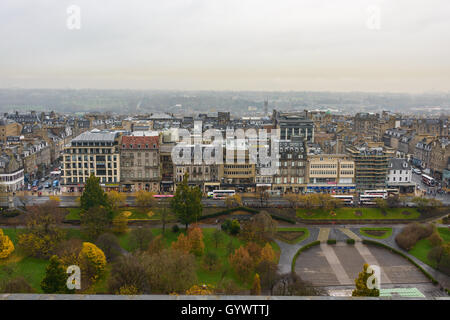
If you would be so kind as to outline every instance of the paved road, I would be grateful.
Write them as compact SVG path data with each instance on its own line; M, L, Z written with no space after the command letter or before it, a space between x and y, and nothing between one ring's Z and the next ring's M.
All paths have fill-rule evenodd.
M430 191L435 190L435 188L431 188L424 184L422 181L421 175L415 174L413 172L412 177L412 181L416 183L420 190ZM441 201L445 204L450 204L450 194L438 194L434 195L427 195L427 197L435 198Z

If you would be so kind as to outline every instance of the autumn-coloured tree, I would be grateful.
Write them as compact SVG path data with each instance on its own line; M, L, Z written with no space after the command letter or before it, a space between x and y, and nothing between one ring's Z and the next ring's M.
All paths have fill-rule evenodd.
M286 199L290 204L292 208L297 208L299 206L300 200L300 196L297 194L293 193L289 193L284 195L284 199Z
M183 252L188 253L191 251L191 244L188 237L186 236L182 233L179 234L177 241L172 242L171 247L175 250L179 250Z
M214 294L214 289L215 289L212 285L204 284L202 285L194 285L185 292L186 295L210 295Z
M234 269L238 277L243 281L249 281L249 277L253 270L254 266L254 262L250 255L245 247L242 246L236 249L234 253L230 255L229 260L230 264Z
M363 271L359 273L358 277L355 281L356 289L352 291L352 296L379 296L380 292L377 288L370 289L367 287L367 283L368 279L373 273L370 274L367 272L368 266L367 262L363 267Z
M435 230L432 235L428 237L428 239L433 248L434 247L439 246L443 243L443 239L442 238L437 230Z
M164 244L162 235L158 235L151 241L148 248L148 252L150 255L153 254L157 254L161 252L164 248Z
M232 196L228 196L225 200L226 207L229 208L242 206L242 199L240 195L236 194Z
M14 245L13 243L8 236L4 234L2 229L0 229L0 259L5 259L10 256L10 254L15 250Z
M102 276L105 270L106 266L106 258L102 250L92 243L84 242L82 249L79 255L80 266L83 275L89 279L90 281L95 282L98 278Z
M152 207L156 204L157 201L154 197L155 193L143 190L139 190L136 194L135 197L136 205L145 211Z
M260 279L259 275L256 273L254 277L254 278L251 290L251 295L259 295L261 294L261 290Z
M117 294L122 295L139 295L143 293L141 292L140 292L138 288L133 285L123 285L117 292Z
M30 207L27 214L26 227L25 229L21 231L18 237L18 246L28 255L39 258L49 258L54 252L56 248L65 237L65 231L58 227L64 218L65 210L59 207L58 203L54 201L47 201L46 203L39 205Z
M194 225L193 227L192 225L188 232L188 238L190 245L190 250L193 254L197 256L201 256L203 254L205 247L203 239L203 234L202 230L198 225Z
M56 248L55 253L57 255L61 262L66 268L71 265L79 265L79 255L81 251L83 244L82 240L74 238L71 239L62 241Z
M272 247L269 243L266 243L266 244L261 251L261 261L265 260L268 261L274 261L276 256L274 251Z
M253 261L254 266L256 266L259 262L261 260L261 256L262 248L257 243L253 242L248 242L245 246L245 248L248 252L250 256Z
M125 203L126 198L126 194L115 191L111 191L107 193L107 198L109 203L111 207L114 211L117 211L119 207L123 206Z

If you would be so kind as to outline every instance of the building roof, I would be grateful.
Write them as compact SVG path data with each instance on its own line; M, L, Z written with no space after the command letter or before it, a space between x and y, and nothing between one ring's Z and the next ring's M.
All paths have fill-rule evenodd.
M392 170L411 170L411 166L410 165L406 159L398 158L391 158L389 161L389 169Z
M124 149L155 149L159 147L159 137L157 136L123 136L122 139L122 143L121 148Z
M91 131L87 131L81 134L72 140L72 142L77 142L96 141L105 141L109 142L114 141L119 133L120 132L101 131L97 129L95 129Z

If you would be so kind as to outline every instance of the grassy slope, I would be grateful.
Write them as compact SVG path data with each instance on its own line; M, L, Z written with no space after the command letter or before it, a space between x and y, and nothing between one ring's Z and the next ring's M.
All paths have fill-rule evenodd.
M435 267L435 263L429 260L427 256L429 251L433 248L432 247L428 239L423 239L419 241L415 244L415 246L408 252L423 262L427 264L432 267ZM450 230L447 228L438 228L438 231L441 236L446 243L450 242Z
M302 208L297 210L297 217L304 219L327 219L331 220L342 219L350 219L354 220L369 219L415 219L419 217L420 213L414 208L390 208L386 209L387 213L384 216L379 208L369 208L363 207L359 208L345 207L335 209L336 216L330 215L329 211L325 211L322 209L306 209ZM362 215L360 216L355 215L356 210L362 212ZM406 215L402 214L403 211L407 211L411 213L410 215ZM307 215L308 212L312 212L312 215Z

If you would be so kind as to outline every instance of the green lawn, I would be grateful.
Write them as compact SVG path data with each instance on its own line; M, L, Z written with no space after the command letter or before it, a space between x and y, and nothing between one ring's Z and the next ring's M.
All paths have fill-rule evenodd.
M365 236L378 239L384 239L389 238L392 234L392 228L374 227L375 228L362 228L360 229L360 233ZM367 233L366 231L384 231L385 233L381 235L375 235Z
M3 229L4 234L8 235L14 244L16 250L11 255L11 256L4 260L0 260L0 279L4 279L10 277L23 276L37 292L43 293L40 287L40 283L45 275L46 266L50 263L44 259L40 259L24 256L17 247L18 237L18 231L21 229L8 228ZM13 271L10 275L8 270Z
M414 208L390 208L386 209L387 214L383 214L380 208L375 208L361 207L359 208L345 207L334 209L336 215L334 216L329 213L333 210L327 211L320 209L307 209L303 208L297 209L297 217L304 219L308 219L312 220L317 219L335 220L342 219L354 220L369 219L416 219L420 217L420 213ZM403 214L403 212L409 212L409 214Z
M423 262L434 268L436 267L434 262L430 261L427 256L429 251L433 248L432 247L428 239L420 239L414 246L409 252L409 253L417 258ZM450 230L447 228L438 228L438 231L442 238L446 243L450 242Z
M280 232L285 232L300 231L305 233L301 236L294 239L290 240L279 238L278 239L285 242L292 244L295 244L308 238L309 236L309 230L306 228L297 228L299 227L293 228L286 227L284 228L277 228L277 233Z
M160 214L159 213L160 209L158 208L153 208L144 212L138 209L139 208L129 207L130 208L125 207L120 209L120 212L126 211L130 211L132 214L127 218L130 220L160 220L161 218ZM66 220L79 220L80 218L80 213L82 209L80 208L69 208L68 210L69 212L65 217ZM174 220L175 218L173 214L169 214L167 221ZM151 211L155 214L150 217L147 215L148 211ZM114 214L117 215L118 213Z

